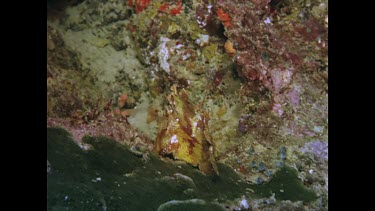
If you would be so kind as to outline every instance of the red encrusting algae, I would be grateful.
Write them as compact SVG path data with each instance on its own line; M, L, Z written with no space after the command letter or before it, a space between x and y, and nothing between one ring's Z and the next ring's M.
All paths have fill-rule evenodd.
M135 8L137 14L144 10L149 4L150 4L151 0L128 0L128 2L129 6Z
M175 15L180 14L180 13L182 9L182 5L181 0L179 3L178 1L177 8L173 8L170 10L170 14L173 15Z
M182 7L182 3L180 0L177 4L177 7L172 8L168 11L170 12L167 12L168 7L172 5L170 5L165 3L160 6L159 9L160 12L166 12L170 14L171 15L176 15L181 13Z
M225 13L221 8L217 10L216 13L220 21L222 21L224 26L230 26L231 24L231 19L228 13Z

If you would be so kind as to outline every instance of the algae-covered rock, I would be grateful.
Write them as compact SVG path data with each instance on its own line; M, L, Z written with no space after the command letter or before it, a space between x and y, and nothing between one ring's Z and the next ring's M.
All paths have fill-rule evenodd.
M95 138L85 137L84 142L93 146L87 151L83 150L71 139L70 134L61 129L51 128L47 130L47 157L54 170L53 174L48 175L47 182L48 195L47 208L51 210L61 207L77 210L94 210L103 205L103 199L107 208L117 210L156 210L161 204L171 200L186 200L190 197L197 197L208 201L218 198L222 200L238 197L245 188L236 184L239 177L227 167L220 165L219 167L224 177L216 182L210 177L205 176L194 168L189 165L182 163L177 164L160 160L154 155L150 155L150 159L146 162L140 157L131 152L127 146L106 138ZM165 181L165 177L172 178ZM189 189L193 191L184 191Z
M186 0L182 1L162 0L113 0L107 1L91 0L79 1L64 6L60 15L48 16L47 51L47 94L48 122L65 122L48 126L62 126L72 132L74 140L79 142L84 135L110 137L120 142L128 144L130 148L105 138L84 138L84 152L69 142L58 142L64 135L53 129L49 129L48 161L52 169L48 174L48 208L55 210L68 208L75 210L155 210L164 203L171 209L183 209L186 205L190 210L216 207L211 203L234 204L233 209L240 209L239 205L245 197L250 208L261 210L294 209L327 210L328 201L328 156L327 152L328 126L328 60L327 56L328 38L327 0L295 1ZM116 104L118 97L125 95L130 101ZM158 155L152 153L153 145ZM190 199L198 199L192 205Z
M173 200L165 203L159 206L160 207L156 210L159 211L189 211L193 210L208 211L225 211L224 207L221 206L217 204L208 203L203 200L197 199L192 199L190 200L181 201Z
M306 189L303 185L302 181L298 177L297 171L287 166L285 166L277 172L275 174L271 180L267 183L261 186L255 186L254 191L263 196L268 196L272 194L270 193L275 193L276 199L280 200L303 201L314 201L317 197L315 193L310 190Z
M289 168L281 169L279 173L275 174L270 182L263 185L251 185L247 183L235 172L228 166L220 163L216 164L221 176L206 176L193 167L183 162L178 163L169 161L164 161L151 153L147 161L132 152L128 146L106 138L85 137L84 142L91 145L90 150L84 150L72 140L70 134L63 129L49 128L47 132L47 155L48 161L53 167L53 174L48 174L47 183L47 210L52 210L61 208L79 210L95 210L101 207L117 210L156 210L164 203L174 200L183 201L195 198L200 200L192 204L188 203L187 207L211 210L221 206L211 203L218 203L224 205L240 198L245 194L251 198L268 197L275 193L277 200L310 201L315 198L310 191L303 187L295 172ZM182 209L185 205L183 204L176 206ZM277 193L282 188L284 193ZM169 207L174 210L175 206Z

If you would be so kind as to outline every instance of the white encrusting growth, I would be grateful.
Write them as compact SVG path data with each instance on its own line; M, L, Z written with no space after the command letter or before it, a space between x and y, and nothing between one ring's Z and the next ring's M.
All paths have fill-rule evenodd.
M169 64L167 61L169 57L169 52L167 47L166 46L167 42L171 40L165 37L161 37L160 39L161 43L160 46L160 50L158 54L158 56L161 68L165 70L168 73L170 73L170 69Z
M177 135L173 135L171 139L171 143L173 144L174 143L178 143Z
M269 24L271 23L271 20L268 16L265 21L264 22L264 23Z
M246 209L249 209L249 206L247 201L244 197L241 201L241 206Z
M199 38L197 38L195 42L197 42L195 43L202 47L203 46L209 42L209 35L200 35Z
M200 120L202 120L200 115L198 113L197 118Z
M184 54L182 58L184 59L182 60L185 60L191 56L189 53L185 53L187 54Z

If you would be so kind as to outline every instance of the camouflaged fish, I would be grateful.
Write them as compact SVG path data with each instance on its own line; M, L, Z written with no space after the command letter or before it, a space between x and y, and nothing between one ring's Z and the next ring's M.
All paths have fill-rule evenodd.
M169 107L166 120L162 126L162 128L157 137L155 149L157 153L163 156L172 155L174 159L182 160L194 166L198 166L203 173L208 175L219 174L214 155L214 149L209 137L207 124L209 116L207 112L199 112L196 106L195 106L188 100L188 96L185 90L183 88L178 94L176 87L172 86L171 88L172 92L168 97Z

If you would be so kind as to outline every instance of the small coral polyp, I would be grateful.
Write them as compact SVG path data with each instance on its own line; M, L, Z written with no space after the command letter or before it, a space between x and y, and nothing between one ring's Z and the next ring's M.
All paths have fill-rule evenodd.
M176 86L171 86L172 92L168 97L169 107L165 121L157 137L155 149L157 153L163 156L172 155L174 159L182 160L194 166L198 166L203 173L208 175L219 174L214 157L214 149L209 136L207 122L209 117L207 112L199 112L197 108L189 101L187 93L183 88L178 94Z

